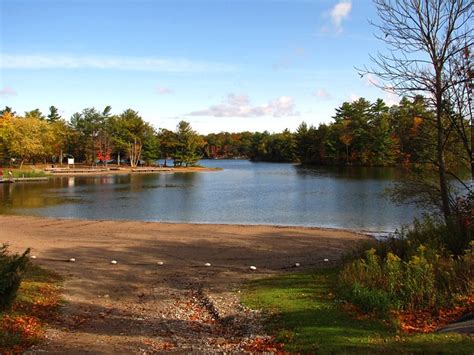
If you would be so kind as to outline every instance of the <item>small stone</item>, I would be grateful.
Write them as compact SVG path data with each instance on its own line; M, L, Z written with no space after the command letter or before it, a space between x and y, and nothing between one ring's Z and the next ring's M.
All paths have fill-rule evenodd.
M159 261L158 260L157 265L164 265L164 262L163 261Z
M221 345L225 343L226 341L226 339L222 337L220 337L216 339L216 344Z
M299 263L295 263L295 267L299 267L302 265Z
M255 270L257 269L256 266L250 266L250 269L254 271Z
M30 256L31 259L35 259L38 258L34 255Z
M115 265L116 263L117 265L117 261L116 260L112 260L110 263Z
M206 267L210 267L211 265L211 263L206 263L204 264Z
M70 257L69 262L74 262L77 260L75 258L71 258Z
M328 262L330 260L326 258L325 257L324 262Z
M108 298L111 297L107 294L106 294L102 297L104 298Z

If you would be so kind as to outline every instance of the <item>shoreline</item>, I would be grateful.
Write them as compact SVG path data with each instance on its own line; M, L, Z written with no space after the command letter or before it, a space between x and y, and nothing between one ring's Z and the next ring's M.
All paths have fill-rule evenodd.
M271 233L278 237L289 235L303 236L313 238L336 238L359 240L369 240L374 238L369 234L375 232L355 230L340 228L309 226L301 226L258 224L211 223L160 221L125 220L66 218L20 215L14 214L1 214L0 219L1 226L0 233L0 243L7 242L11 239L16 241L18 245L27 244L25 239L19 240L16 236L25 232L29 235L43 232L44 227L61 225L67 227L98 226L106 234L113 232L121 233L122 227L132 228L134 232L130 233L130 241L134 240L134 234L143 231L155 231L166 230L186 232L185 236L177 236L177 238L194 239L193 235L199 230L207 234L213 233L231 235L238 237L246 236L253 237L259 233ZM231 240L218 235L212 238L218 241L233 242ZM88 235L80 239L94 243L95 239ZM60 230L61 237L67 237L67 230ZM54 239L57 237L53 233L47 235ZM40 229L35 224L41 224ZM49 241L45 238L46 245ZM41 246L47 248L47 245Z
M20 253L30 247L33 263L55 272L64 278L63 295L65 302L61 322L48 331L48 342L38 348L45 351L78 353L86 349L99 353L132 353L157 339L157 334L167 341L176 341L176 350L188 350L204 339L212 338L212 345L203 347L208 353L216 349L213 345L223 337L221 332L209 334L204 330L197 333L195 327L202 324L204 329L211 323L196 323L196 311L209 319L216 316L205 305L212 305L222 318L238 316L246 323L253 318L239 307L239 288L249 280L299 270L310 270L317 267L332 267L338 265L344 254L371 238L353 232L317 228L204 224L179 224L152 222L47 218L12 215L0 215L0 244L8 242L10 251ZM231 324L226 327L229 340L237 333Z
M142 172L139 168L131 168L121 169L123 168L116 169L102 170L102 168L92 169L85 171L86 169L81 170L83 171L67 171L66 169L63 171L57 171L53 172L46 170L42 169L49 177L60 176L92 176L115 175L133 175L138 174L142 175L147 174L164 174L180 173L203 172L207 172L222 171L222 168L194 167L171 167L167 168L156 168L156 170L149 169L143 168Z
M232 223L202 222L167 221L151 220L121 219L92 219L88 218L66 217L45 216L16 214L12 213L5 214L0 214L0 219L4 216L9 216L31 218L38 218L47 220L66 221L91 222L142 223L148 224L169 225L203 226L220 227L249 227L266 227L278 229L300 229L304 230L338 232L351 233L376 239L379 235L383 237L395 232L393 231L382 231L380 230L374 231L363 229L355 229L339 227L312 226L300 225L275 224L269 223Z

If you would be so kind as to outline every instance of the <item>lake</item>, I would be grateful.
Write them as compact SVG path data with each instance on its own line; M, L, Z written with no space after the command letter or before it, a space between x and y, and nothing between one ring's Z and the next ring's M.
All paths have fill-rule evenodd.
M0 213L68 218L93 219L121 219L151 221L236 224L261 224L345 228L372 231L390 231L410 222L422 213L411 205L397 206L383 193L402 175L397 169L387 168L305 168L292 164L257 163L241 160L207 160L200 163L209 167L221 167L225 170L208 172L62 177L53 177L48 182L5 184L0 185Z

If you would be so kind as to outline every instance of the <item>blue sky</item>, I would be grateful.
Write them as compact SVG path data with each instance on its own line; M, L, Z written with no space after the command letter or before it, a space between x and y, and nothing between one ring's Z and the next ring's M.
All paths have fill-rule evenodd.
M181 118L188 121L201 133L225 131L280 131L286 128L293 130L303 121L313 124L330 121L335 109L343 102L362 96L371 99L382 97L392 104L397 100L369 84L367 78L361 79L354 68L369 64L369 54L383 49L383 45L376 40L368 20L376 20L375 9L371 0L152 0L68 0L0 0L0 104L11 106L19 113L37 108L46 112L51 105L58 107L65 118L86 107L102 108L110 104L116 114L129 107L136 110L157 128L173 129Z

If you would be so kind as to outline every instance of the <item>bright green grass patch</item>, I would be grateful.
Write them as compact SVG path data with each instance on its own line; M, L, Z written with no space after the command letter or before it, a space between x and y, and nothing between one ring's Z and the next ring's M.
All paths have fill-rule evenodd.
M16 178L22 178L43 177L47 177L51 175L49 174L48 174L41 170L34 170L28 169L22 170L14 169L13 171L12 169L13 177ZM4 179L8 179L8 169L3 169L3 175Z
M471 354L474 347L474 338L453 334L406 335L397 333L396 327L380 319L366 319L360 320L344 311L333 295L334 283L337 278L337 270L317 270L312 272L296 273L254 281L250 283L244 292L242 300L245 305L254 309L261 309L267 317L266 321L267 331L276 336L277 341L285 343L285 350L292 352L349 353L384 352L394 353L399 352L419 353L428 352L465 354Z

